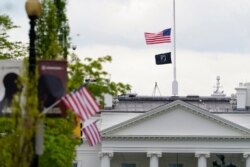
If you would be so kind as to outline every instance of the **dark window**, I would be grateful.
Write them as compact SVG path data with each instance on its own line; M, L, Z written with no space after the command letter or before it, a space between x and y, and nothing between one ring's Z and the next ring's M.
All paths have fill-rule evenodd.
M183 167L183 164L177 164L179 165L175 164L169 164L168 167Z
M78 167L78 163L77 162L73 162L73 167Z
M123 167L136 167L136 164L128 163L124 163L120 166Z

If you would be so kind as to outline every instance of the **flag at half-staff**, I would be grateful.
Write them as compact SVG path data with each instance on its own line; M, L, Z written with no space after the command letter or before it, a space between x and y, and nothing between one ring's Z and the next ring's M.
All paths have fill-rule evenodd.
M169 29L166 29L158 33L150 33L146 32L144 33L146 42L147 45L152 44L170 43L171 43L171 28L167 28Z
M167 64L171 64L172 63L171 56L171 52L167 52L169 53L164 53L155 55L155 60L157 65Z
M69 94L68 94L63 97L62 96L62 100L66 105L69 109L70 109L83 120L86 120L97 113L99 110L99 105L91 94L84 85L78 89L79 90L74 91Z

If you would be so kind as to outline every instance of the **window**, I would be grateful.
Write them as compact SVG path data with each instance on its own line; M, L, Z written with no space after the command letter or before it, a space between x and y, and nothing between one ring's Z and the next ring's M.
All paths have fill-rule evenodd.
M177 164L179 165L175 164L169 164L168 167L183 167L183 164Z
M128 163L124 163L120 166L123 167L136 167L136 164Z
M74 161L73 163L73 167L81 167L81 162L79 161Z

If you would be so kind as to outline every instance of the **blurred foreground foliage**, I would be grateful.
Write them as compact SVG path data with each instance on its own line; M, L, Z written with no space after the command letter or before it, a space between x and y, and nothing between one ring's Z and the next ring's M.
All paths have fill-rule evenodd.
M67 117L61 118L49 118L40 115L38 110L37 87L37 74L31 77L35 80L30 80L27 72L22 72L20 76L20 85L22 88L22 92L18 92L12 102L11 111L11 115L0 117L0 167L25 167L29 166L34 155L35 151L33 142L35 133L37 132L37 126L38 122L44 122L44 151L39 160L39 167L46 167L51 166L54 167L72 167L72 163L75 158L76 152L76 148L80 143L80 139L75 136L72 132L76 125L75 116L72 111L67 111ZM75 90L87 80L92 79L96 81L88 83L88 88L99 101L102 107L104 104L104 94L108 93L114 96L125 93L130 90L130 85L121 83L117 83L110 80L110 74L103 69L103 64L112 62L112 56L105 56L94 59L87 56L83 61L75 54L69 51L70 46L69 29L66 13L66 0L42 0L43 12L37 23L37 37L36 46L38 59L61 60L68 60L68 91ZM0 15L0 59L22 59L28 56L26 45L20 42L13 42L9 40L9 36L7 32L18 27L14 25L10 18L5 15ZM26 62L24 69L29 68Z

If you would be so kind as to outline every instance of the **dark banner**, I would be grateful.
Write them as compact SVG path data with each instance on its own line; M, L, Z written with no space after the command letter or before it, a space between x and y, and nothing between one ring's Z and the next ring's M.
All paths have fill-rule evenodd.
M171 58L171 52L167 52L169 53L164 53L155 55L156 64L159 65L165 64L169 64L172 63Z
M67 73L67 62L65 61L53 61L43 60L39 62L38 68L39 72L39 79L38 84L40 109L42 110L44 108L48 108L56 102L64 95L66 94ZM63 114L63 109L61 108L60 110L59 105L57 105L46 114L48 115L55 116L59 116Z
M1 60L0 63L0 115L5 114L9 114L11 111L11 105L12 99L15 93L19 91L20 85L18 85L18 78L21 70L22 64L22 62L21 61L7 60Z

